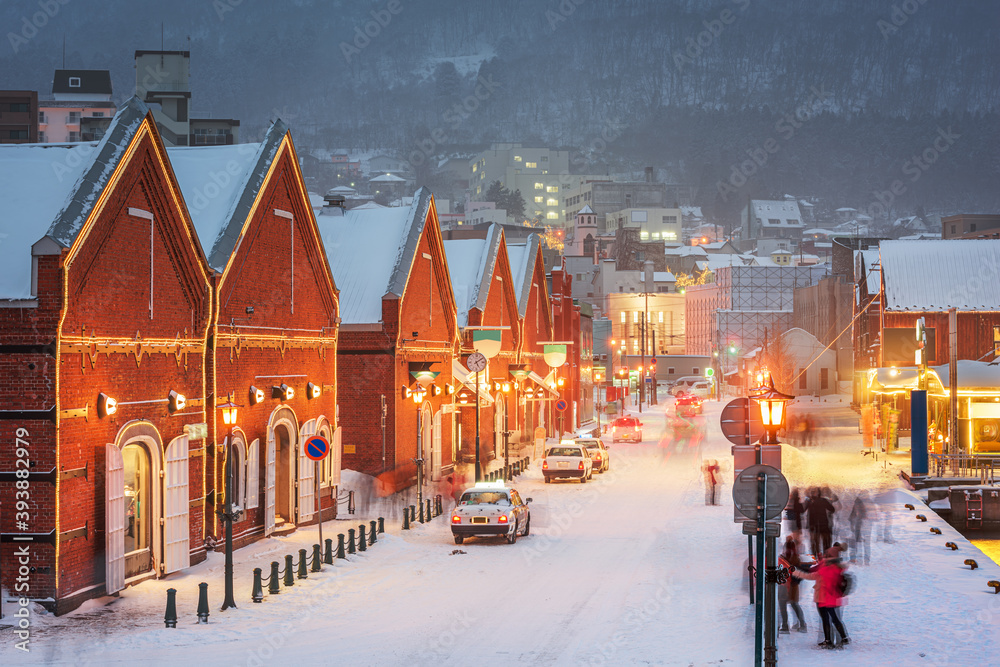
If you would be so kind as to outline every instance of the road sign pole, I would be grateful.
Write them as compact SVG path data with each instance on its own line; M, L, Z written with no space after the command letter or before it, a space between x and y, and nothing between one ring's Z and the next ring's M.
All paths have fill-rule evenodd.
M765 563L765 543L767 492L767 474L762 472L757 474L758 488L758 500L756 546L756 586L757 600L755 612L755 666L763 667L764 605Z
M322 504L320 494L321 487L320 480L320 462L316 460L314 477L315 483L315 492L319 534L318 534L320 546L324 545L322 529L323 522L322 511Z
M777 572L776 537L765 535L766 546L765 555L766 562L765 575L765 602L764 606L765 628L764 665L771 667L777 665L776 646L777 639L776 635L775 612L776 578Z

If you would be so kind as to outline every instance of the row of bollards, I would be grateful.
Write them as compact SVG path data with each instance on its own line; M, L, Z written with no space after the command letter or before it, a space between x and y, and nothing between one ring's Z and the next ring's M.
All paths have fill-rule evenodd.
M384 533L384 517L379 517L377 521L373 520L367 525L363 524L359 525L356 539L356 529L349 529L347 540L343 534L338 534L336 556L334 556L333 539L324 539L324 546L313 544L311 556L307 556L307 549L298 549L298 563L290 553L284 557L284 568L280 567L278 561L272 561L267 579L267 593L271 595L280 594L282 583L286 587L293 587L296 579L307 579L309 572L321 572L323 564L333 565L335 559L346 559L347 555L366 550L368 546L373 545L377 542L377 533ZM167 628L177 628L176 589L170 588L167 592L167 600L164 621ZM199 598L197 612L199 623L208 623L209 614L208 597L208 583L199 583ZM254 603L261 603L265 599L264 582L261 568L254 568L253 573L254 578L251 598Z
M411 505L403 508L403 517L402 530L408 530L419 520L420 523L428 523L434 518L443 514L443 501L441 495L436 495L433 500L429 498L419 506L419 516L417 513L417 505Z
M964 559L964 565L969 566L972 571L976 570L979 566L977 560L970 558ZM995 594L1000 593L1000 581L992 580L987 582L987 586L993 588ZM953 551L958 551L958 545L952 541L946 541L944 547ZM930 533L937 535L942 535L942 531L938 528L932 526L929 530ZM927 522L927 517L922 514L915 514L916 521ZM911 504L904 505L909 511L914 511L915 507Z

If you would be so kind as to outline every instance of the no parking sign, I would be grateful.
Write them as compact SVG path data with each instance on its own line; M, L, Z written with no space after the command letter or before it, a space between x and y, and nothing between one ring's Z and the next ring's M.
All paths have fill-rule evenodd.
M304 451L307 457L315 461L322 461L330 452L330 445L328 441L325 437L316 435L307 439L304 445Z
M562 412L566 410L568 406L568 402L564 399L559 399L555 404L555 408L557 411Z

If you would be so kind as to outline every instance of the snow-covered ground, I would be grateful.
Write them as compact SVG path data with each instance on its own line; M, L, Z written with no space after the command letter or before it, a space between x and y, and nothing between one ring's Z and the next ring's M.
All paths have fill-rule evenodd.
M718 434L719 403L706 403L706 437L693 447L677 443L666 428L669 400L643 413L644 443L611 445L612 470L587 482L544 483L536 466L514 483L523 496L531 498L531 534L510 546L500 539L474 539L456 547L443 517L404 533L393 519L375 546L254 605L250 600L252 571L316 541L316 527L257 543L236 552L238 609L221 612L223 555L219 554L181 574L129 588L108 605L95 602L64 618L34 613L30 653L17 652L10 628L0 629L0 664L174 664L190 662L224 665L390 665L545 664L752 665L754 616L745 585L746 540L733 520L729 483L721 491L722 506L706 506L701 471L703 458L717 458L732 479L730 445ZM991 662L1000 647L995 631L1000 603L985 581L1000 578L1000 569L933 513L924 524L902 505L920 501L900 488L897 463L861 456L856 426L825 429L815 448L784 447L784 472L793 486L829 485L838 492L847 514L856 489L869 489L891 523L892 542L873 541L871 564L854 566L858 585L843 615L853 644L837 652L817 649L819 623L808 582L803 587L802 602L810 632L779 636L778 659L785 665L977 665ZM208 625L196 624L197 582L210 583L211 618ZM178 589L178 628L163 628L165 589ZM326 523L325 537L356 526L373 515ZM974 556L982 568L973 572L962 561ZM959 544L957 553L944 548L945 540ZM931 525L942 529L941 537L928 532Z

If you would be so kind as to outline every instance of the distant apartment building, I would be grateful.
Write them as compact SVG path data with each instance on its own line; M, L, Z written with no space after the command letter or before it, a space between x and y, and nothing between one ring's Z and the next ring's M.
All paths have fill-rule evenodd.
M6 144L13 143L35 143L39 141L38 136L39 129L38 122L38 99L36 91L21 91L8 90L0 92L0 143Z
M1000 214L957 214L950 216L941 217L942 231L942 239L1000 238Z
M116 112L116 106L112 100L113 91L109 70L56 69L54 73L50 100L39 101L39 143L57 143L101 140Z
M682 241L682 216L680 208L629 208L613 212L606 215L606 230L611 231L627 227L640 228L640 240L644 241L651 240L655 241L660 240L670 243Z
M636 182L616 182L609 180L587 180L579 183L564 193L564 205L563 218L565 222L572 222L579 211L585 206L589 205L596 215L599 223L599 232L613 231L608 228L608 215L634 209L644 210L667 209L672 203L667 201L667 189L664 184L652 182L652 173L648 172L646 181ZM678 211L678 223L681 217Z
M561 225L564 218L564 193L569 185L587 177L570 175L569 152L537 147L526 147L519 143L495 143L490 149L475 156L469 163L470 173L469 190L471 199L480 200L486 195L491 183L498 181L512 191L519 190L525 202L526 217L542 219L550 224Z
M767 200L751 200L741 213L741 249L746 251L755 249L759 240L768 241L780 240L789 244L787 250L796 249L802 238L802 232L805 227L797 201ZM766 253L780 248L780 241L777 248L768 246Z
M136 50L135 55L136 79L136 94L147 104L152 105L152 112L164 144L168 146L186 146L231 145L239 142L239 120L224 118L191 118L190 51L152 51Z

